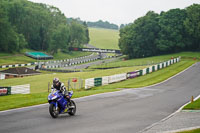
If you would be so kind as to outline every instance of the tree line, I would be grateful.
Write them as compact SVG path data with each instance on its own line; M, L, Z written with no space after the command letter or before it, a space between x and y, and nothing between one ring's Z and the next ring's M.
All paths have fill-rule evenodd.
M99 21L93 22L87 22L88 27L95 27L100 28L113 29L118 30L119 26L118 28L118 25L111 23L110 23L107 21L103 22L105 21L100 20Z
M52 54L56 53L60 49L65 52L68 52L68 47L75 46L80 47L84 44L89 42L89 35L88 28L86 22L81 24L75 20L68 22L64 14L57 8L53 6L42 4L35 3L25 0L0 0L0 52L18 52L25 48L42 51L46 51Z
M136 58L152 56L157 55L166 54L184 51L200 51L200 4L194 4L184 9L172 9L166 12L162 12L158 14L152 11L150 11L144 16L137 19L133 22L120 29L120 33L119 46L123 54L127 54L129 58Z
M82 24L86 23L88 27L102 28L109 29L113 29L118 30L119 29L118 25L111 23L107 21L103 21L101 20L94 22L87 21L87 22L84 21L79 18L67 18L67 19L69 22L73 20L75 20L80 23ZM124 27L125 25L124 24L120 25Z

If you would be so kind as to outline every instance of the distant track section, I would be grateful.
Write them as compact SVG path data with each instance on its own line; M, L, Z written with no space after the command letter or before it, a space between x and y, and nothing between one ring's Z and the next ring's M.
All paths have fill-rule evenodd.
M120 50L110 49L106 49L92 48L81 48L71 47L70 46L69 51L76 51L89 52L94 52L107 53L112 53L121 54L121 51Z

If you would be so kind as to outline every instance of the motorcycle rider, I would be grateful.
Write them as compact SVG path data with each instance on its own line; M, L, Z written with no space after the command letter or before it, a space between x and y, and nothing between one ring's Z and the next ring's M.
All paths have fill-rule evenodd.
M69 108L70 98L68 94L68 91L67 91L65 86L63 85L65 84L59 81L59 78L56 77L56 78L53 79L53 84L51 88L52 89L56 88L54 89L59 90L60 90L60 91L64 96L68 102L67 101L68 105Z

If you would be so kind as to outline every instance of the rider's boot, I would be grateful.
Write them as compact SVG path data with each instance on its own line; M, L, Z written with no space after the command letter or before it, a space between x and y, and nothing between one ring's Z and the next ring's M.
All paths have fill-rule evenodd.
M72 104L71 106L71 101L69 97L66 96L65 99L66 97L67 103L68 108L72 109L75 108Z

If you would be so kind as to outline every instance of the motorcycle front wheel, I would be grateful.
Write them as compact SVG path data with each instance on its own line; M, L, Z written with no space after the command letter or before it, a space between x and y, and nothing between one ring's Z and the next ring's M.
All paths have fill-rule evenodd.
M74 108L71 108L69 113L68 114L72 116L75 115L76 111L76 105L74 101L72 100L70 100L70 106Z
M55 109L57 108L52 104L51 103L49 107L49 111L50 115L54 118L57 118L59 113L59 111Z

